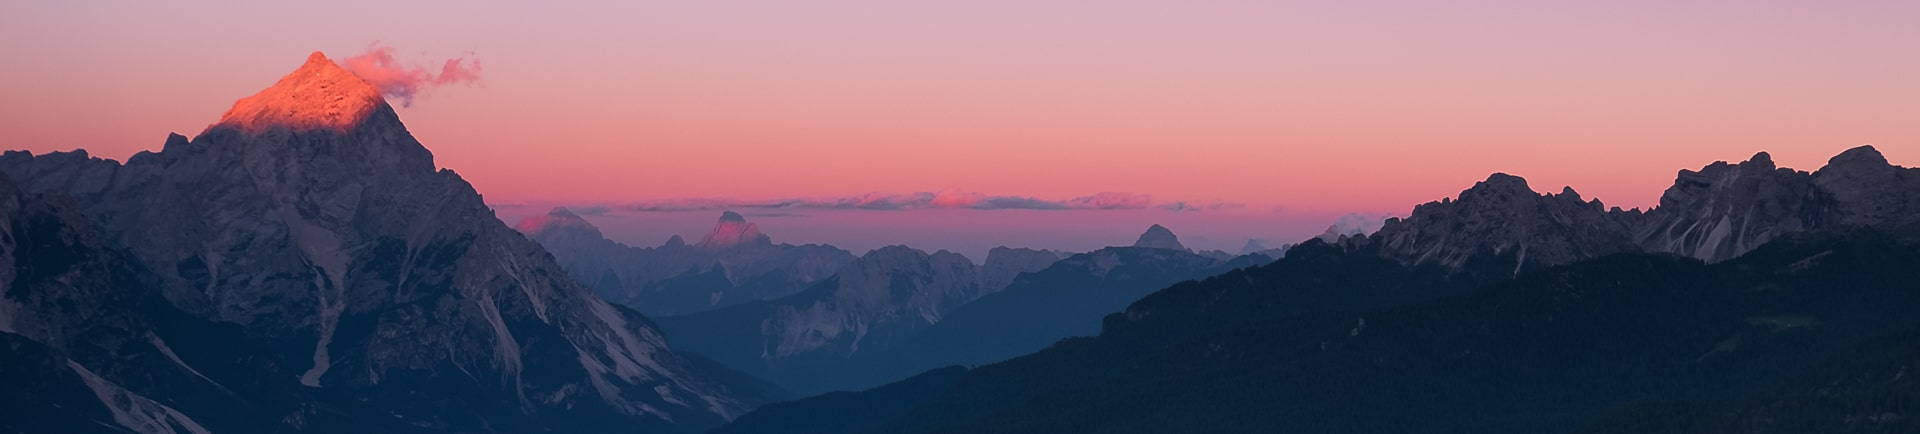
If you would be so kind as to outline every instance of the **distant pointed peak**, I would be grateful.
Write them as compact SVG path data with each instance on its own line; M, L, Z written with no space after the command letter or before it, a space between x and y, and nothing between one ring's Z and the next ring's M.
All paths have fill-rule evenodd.
M682 247L687 245L684 239L679 235L672 235L665 244L666 247Z
M577 220L583 219L566 207L556 207L549 211L548 215L553 217Z
M319 130L348 131L359 125L376 111L388 107L378 88L343 68L316 50L303 65L271 86L254 95L237 101L215 126L229 126L256 133L276 128L286 128L298 131Z
M1153 224L1141 235L1133 245L1135 247L1144 247L1183 250L1187 249L1178 241L1177 236L1169 229L1158 224Z
M1237 254L1244 255L1271 249L1266 240L1258 238L1249 238Z
M1775 164L1772 159L1769 152L1764 151L1758 152L1748 159L1747 163L1756 163L1771 167Z
M747 222L743 215L730 211L724 211L713 228L695 247L708 250L719 250L747 244L771 244L771 238L760 232L756 224Z
M535 237L556 230L574 230L586 232L591 232L594 236L598 236L599 232L598 228L583 218L564 207L556 207L544 215L531 216L523 219L515 225L516 229L530 237Z

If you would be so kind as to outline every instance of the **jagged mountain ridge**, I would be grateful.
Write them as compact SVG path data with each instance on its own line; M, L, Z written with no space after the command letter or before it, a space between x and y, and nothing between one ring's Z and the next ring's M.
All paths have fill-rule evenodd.
M167 299L185 311L244 326L246 333L277 350L302 384L379 409L408 424L454 431L482 430L608 432L693 430L720 423L774 397L776 392L705 361L673 352L649 319L606 302L573 280L545 251L498 220L471 186L450 170L436 170L431 153L413 138L378 91L317 52L307 63L258 95L241 100L227 115L192 140L172 134L161 152L141 152L122 164L73 152L38 156L16 151L0 156L0 168L30 192L68 196L100 227L105 240L154 273Z
M827 245L813 244L800 245L778 244L739 214L727 211L699 244L689 245L677 235L661 246L648 248L633 247L607 239L591 222L564 208L558 208L545 215L523 219L516 228L544 246L573 276L589 284L606 299L628 306L650 316L683 315L750 302L792 295L822 280L856 259L851 252Z
M1416 206L1407 219L1388 219L1381 229L1368 237L1342 237L1377 244L1381 254L1411 265L1431 263L1453 268L1464 267L1468 261L1488 255L1513 257L1516 271L1525 264L1563 264L1579 259L1633 250L1626 226L1620 222L1619 211L1606 211L1598 200L1586 201L1569 187L1559 194L1536 194L1521 177L1497 173L1460 193L1458 199L1449 198Z
M1920 188L1920 169L1893 166L1872 146L1859 146L1837 155L1818 171L1807 172L1777 167L1764 151L1741 163L1716 162L1696 171L1683 169L1655 208L1649 211L1608 209L1597 200L1584 200L1570 186L1557 194L1537 194L1519 177L1498 172L1455 197L1416 206L1410 217L1389 219L1381 230L1370 236L1341 237L1350 248L1370 250L1411 265L1434 264L1461 269L1470 260L1504 262L1518 271L1618 253L1638 251L1667 253L1714 262L1729 260L1781 236L1846 226L1894 226L1920 221L1920 198L1911 192Z

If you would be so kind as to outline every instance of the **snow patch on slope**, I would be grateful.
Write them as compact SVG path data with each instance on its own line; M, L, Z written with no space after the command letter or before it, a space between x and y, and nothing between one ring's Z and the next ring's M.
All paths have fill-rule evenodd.
M310 387L321 387L320 380L331 366L328 349L345 308L345 276L351 256L342 250L340 240L337 235L302 218L297 211L282 206L280 213L294 241L316 270L316 298L320 306L318 338L313 355L313 366L301 376L301 383Z
M115 423L140 434L212 434L210 431L178 411L140 395L130 392L99 376L77 363L70 360L66 363L71 370L80 376L92 392L112 414Z
M208 383L225 390L225 387L195 369L178 356L162 339L150 333L147 336L148 343L158 350L171 361Z

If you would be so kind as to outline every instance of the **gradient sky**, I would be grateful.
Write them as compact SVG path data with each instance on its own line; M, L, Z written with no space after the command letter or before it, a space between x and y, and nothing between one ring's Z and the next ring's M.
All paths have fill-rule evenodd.
M834 211L754 220L783 242L835 242L859 250L893 242L970 251L983 242L1068 248L1126 243L1148 223L1162 222L1207 247L1235 249L1246 237L1304 239L1346 212L1403 213L1415 203L1453 195L1495 170L1525 176L1541 192L1567 185L1613 205L1650 207L1679 170L1769 150L1780 164L1812 171L1841 150L1869 142L1909 167L1920 154L1920 2L1413 2L1141 1L795 2L442 2L61 1L7 3L0 17L0 147L40 152L81 148L115 159L160 146L167 131L196 134L232 104L277 80L317 49L341 60L379 41L423 66L468 52L483 65L481 86L438 88L399 113L442 166L459 171L510 219L553 203L612 204L694 198L770 199L847 197L870 193L963 192L1062 200L1108 191L1150 195L1156 203L1233 203L1240 208L1203 211ZM717 211L594 216L623 241L654 245L671 233L698 236Z

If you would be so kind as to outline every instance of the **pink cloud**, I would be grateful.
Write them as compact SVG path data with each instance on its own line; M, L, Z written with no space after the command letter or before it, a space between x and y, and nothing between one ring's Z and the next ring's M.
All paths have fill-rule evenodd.
M469 59L470 53L457 58L446 60L437 74L423 67L404 65L394 57L394 49L376 42L370 45L367 52L344 60L343 67L380 89L385 96L399 99L403 107L410 107L414 97L433 88L450 84L462 84L471 85L478 82L481 67L478 59Z

